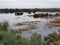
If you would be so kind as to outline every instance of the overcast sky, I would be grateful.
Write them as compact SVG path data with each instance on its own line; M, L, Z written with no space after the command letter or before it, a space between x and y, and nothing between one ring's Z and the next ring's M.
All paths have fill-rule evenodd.
M60 0L0 0L0 8L60 8Z

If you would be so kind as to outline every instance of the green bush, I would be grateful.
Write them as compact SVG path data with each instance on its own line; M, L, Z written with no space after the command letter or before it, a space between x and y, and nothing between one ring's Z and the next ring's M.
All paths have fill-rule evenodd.
M24 39L20 36L16 36L16 34L14 34L11 32L7 32L1 31L0 34L0 42L1 40L0 44L7 45L40 45L41 43L41 39L40 35L36 34L37 35L34 34L30 40L28 39Z
M1 44L8 45L21 45L22 41L23 41L21 37L19 36L20 37L16 36L17 35L10 32L6 32L2 31L0 33L0 44L3 43Z
M26 39L21 37L22 36L17 36L17 35L11 32L6 31L8 32L4 31L0 31L0 45L49 45L50 43L51 38L52 39L56 39L55 40L59 37L60 39L59 34L56 33L50 34L46 37L45 36L45 40L43 40L41 39L41 35L40 35L36 33L34 33L30 39ZM55 36L55 37L54 38L54 36ZM56 36L57 36L57 37L56 38ZM59 40L59 39L58 38L58 40Z
M46 40L47 44L50 44L52 41L54 44L54 45L59 43L57 42L60 41L60 34L59 34L55 32L50 34L46 37L45 38L45 42ZM55 42L56 42L57 43L55 43Z
M8 22L3 22L5 23L0 23L0 31L7 31L8 29Z
M33 45L41 45L41 35L40 35L36 33L34 33L31 38L32 44Z
M1 32L0 33L0 40L1 42L0 43L3 43L5 45L16 45L17 43L17 41L16 43L17 39L15 35L9 32L5 32L3 31Z

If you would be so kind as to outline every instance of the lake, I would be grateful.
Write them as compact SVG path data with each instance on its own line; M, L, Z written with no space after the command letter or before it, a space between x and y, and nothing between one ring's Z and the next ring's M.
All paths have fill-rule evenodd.
M58 17L50 18L35 18L27 16L29 15L33 15L33 13L29 14L24 12L23 15L19 16L16 16L15 13L9 14L11 13L5 14L0 14L0 23L6 22L7 21L9 25L9 27L8 25L9 30L16 30L17 32L16 31L17 34L22 36L23 37L29 38L32 34L36 32L37 34L41 34L42 37L47 36L47 35L56 31L58 34L58 31L60 28L58 27L49 28L45 25L51 21L55 21L53 20L58 19ZM53 14L57 13L55 12L53 13L51 14ZM43 13L41 12L36 12L39 13ZM50 11L49 13L51 13ZM60 19L60 18L59 17L59 19Z

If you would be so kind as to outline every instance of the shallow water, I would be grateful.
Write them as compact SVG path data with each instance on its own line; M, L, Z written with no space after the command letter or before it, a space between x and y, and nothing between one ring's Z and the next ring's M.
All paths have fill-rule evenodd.
M6 21L7 21L9 25L9 29L13 29L18 30L28 28L33 27L33 25L37 27L38 28L34 29L29 30L29 29L26 31L24 31L20 34L24 37L30 37L33 33L38 32L36 33L41 34L42 37L47 36L49 34L54 32L55 30L57 33L59 28L53 28L49 29L44 25L47 23L51 21L55 20L55 18L36 18L36 19L32 17L26 16L29 15L33 15L33 13L30 14L26 13L22 14L24 15L19 16L15 16L15 14L14 13L10 14L11 13L7 14L0 14L0 23L2 23ZM16 24L20 23L24 23L22 22L26 23L27 21L27 24L25 25L20 26L16 26ZM33 23L32 24L28 22L32 22L33 20ZM37 23L35 25L35 21L39 23ZM18 32L18 34L19 34L19 33Z

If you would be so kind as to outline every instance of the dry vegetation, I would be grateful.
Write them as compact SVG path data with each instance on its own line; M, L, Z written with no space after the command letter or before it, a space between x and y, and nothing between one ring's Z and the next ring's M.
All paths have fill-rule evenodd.
M49 23L45 25L49 28L57 27L60 27L60 19L56 19L56 20L49 22L51 23Z
M31 22L27 21L26 22L18 23L14 26L19 26L31 24L39 24L37 23L41 21L29 21Z
M41 13L37 14L34 14L33 17L36 18L52 18L60 16L60 14L59 13L53 14L45 13L39 14Z
M36 21L31 21L33 22L28 22L18 23L14 26L23 26L27 25L27 27L25 29L24 27L20 29L17 30L13 29L9 30L15 33L19 33L19 34L25 31L27 31L37 29L37 24L40 22Z

